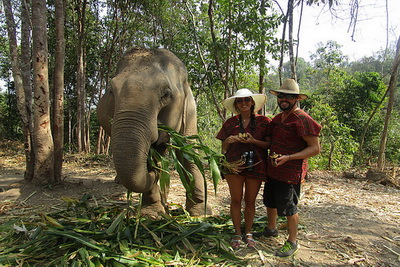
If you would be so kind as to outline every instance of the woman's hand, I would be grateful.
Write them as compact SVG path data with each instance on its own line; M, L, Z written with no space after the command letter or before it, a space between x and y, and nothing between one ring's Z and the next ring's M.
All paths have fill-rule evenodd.
M244 143L255 143L256 139L254 139L254 138L251 134L247 132L248 133L242 133L238 135L239 137L239 142Z
M242 138L240 137L238 136L240 135L232 135L228 137L225 140L226 142L230 144L238 142L241 142Z

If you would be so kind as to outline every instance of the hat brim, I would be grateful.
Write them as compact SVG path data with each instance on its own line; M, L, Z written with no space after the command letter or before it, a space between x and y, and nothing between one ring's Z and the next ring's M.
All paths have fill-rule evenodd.
M280 93L291 94L293 94L293 91L285 90L283 89L279 89L281 90L269 90L270 93L276 96ZM309 97L305 94L296 94L300 97L297 99L301 100L304 100L308 98Z
M239 114L239 113L235 108L234 103L236 98L251 97L253 100L255 104L254 108L254 112L257 112L262 109L266 102L267 98L267 96L263 94L250 94L248 95L232 96L222 101L223 106L228 110L233 113L235 114Z

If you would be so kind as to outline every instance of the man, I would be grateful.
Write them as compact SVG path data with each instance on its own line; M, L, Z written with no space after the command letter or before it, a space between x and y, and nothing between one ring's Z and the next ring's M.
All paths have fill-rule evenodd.
M282 112L275 116L271 123L272 134L271 138L270 157L267 168L267 181L264 188L263 200L267 208L268 223L263 234L265 236L278 236L278 231L276 227L278 216L286 216L288 227L288 237L283 247L276 251L275 255L281 257L288 257L293 255L298 250L299 246L297 242L297 231L299 220L297 205L300 194L301 183L304 182L308 165L307 158L314 156L320 153L319 137L321 126L310 117L306 112L299 108L299 101L306 99L308 96L304 94L300 94L299 85L292 79L287 79L278 90L270 90L270 93L277 96L277 102Z

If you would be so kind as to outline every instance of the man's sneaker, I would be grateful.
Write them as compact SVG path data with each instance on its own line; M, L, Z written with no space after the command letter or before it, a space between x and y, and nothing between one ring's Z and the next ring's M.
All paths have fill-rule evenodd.
M288 257L294 255L297 251L299 247L298 243L293 243L290 241L285 241L284 245L278 250L275 252L275 256L282 257Z
M278 233L279 234L277 229L275 228L276 229L271 229L267 227L265 227L263 234L264 236L269 237L278 237Z
M276 229L271 229L266 226L263 232L254 233L253 235L256 237L263 237L261 236L270 237L277 237L278 235L278 230Z

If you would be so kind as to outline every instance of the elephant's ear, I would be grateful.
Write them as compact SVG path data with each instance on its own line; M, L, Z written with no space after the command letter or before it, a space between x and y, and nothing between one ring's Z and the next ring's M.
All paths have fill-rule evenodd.
M189 82L184 82L183 86L184 86L185 97L184 110L182 118L182 129L181 133L186 136L195 135L198 133L197 128L197 115L196 104L193 96L192 91L188 83Z
M108 135L111 136L111 121L113 117L114 112L115 102L114 95L111 90L106 90L105 94L103 96L99 101L97 107L97 114L99 122L99 123L103 128Z

